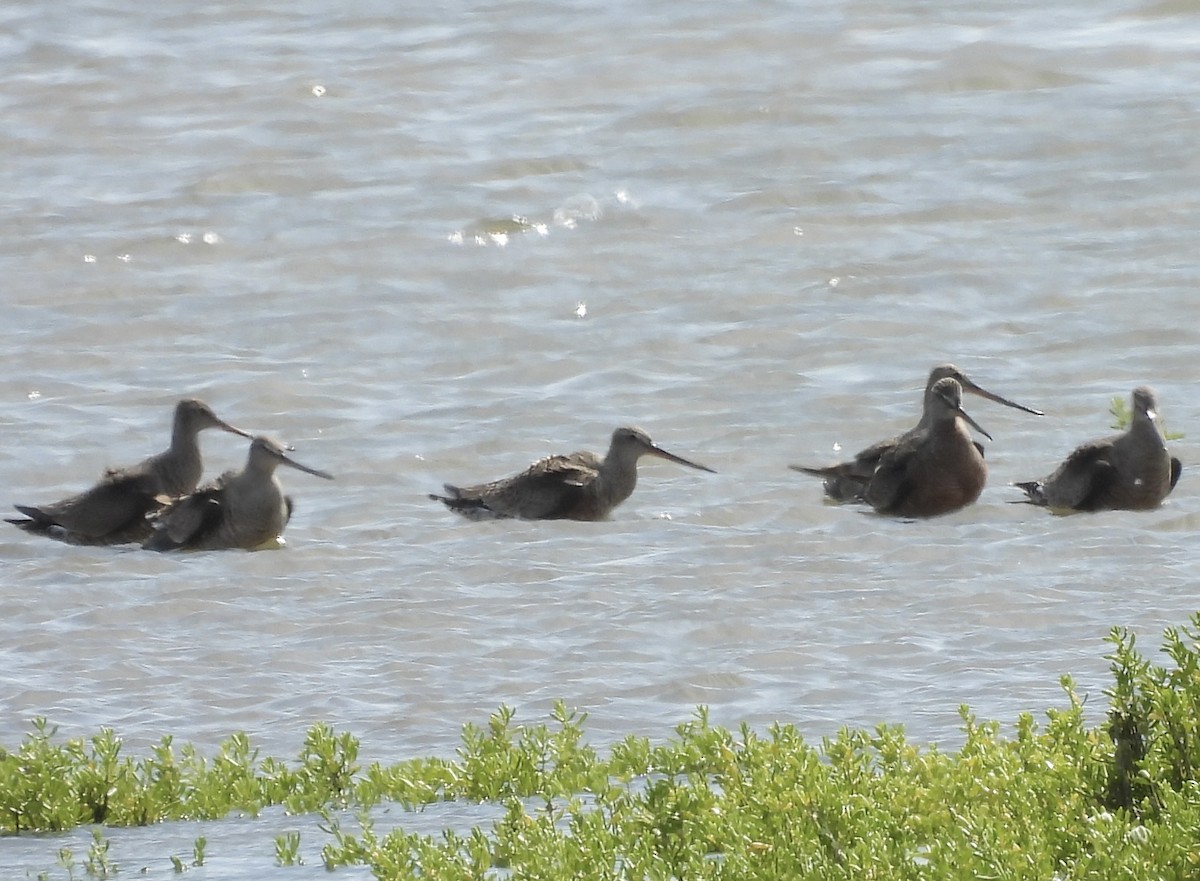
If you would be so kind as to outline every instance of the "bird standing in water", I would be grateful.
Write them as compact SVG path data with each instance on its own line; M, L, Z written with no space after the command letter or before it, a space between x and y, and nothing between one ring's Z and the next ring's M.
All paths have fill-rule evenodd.
M1027 494L1026 502L1059 510L1092 511L1107 509L1151 509L1157 507L1174 488L1182 471L1180 459L1170 456L1158 420L1156 396L1152 389L1142 386L1131 392L1132 418L1125 433L1080 444L1047 478L1013 484Z
M962 390L1003 405L1039 416L1045 415L1041 411L1012 401L980 387L953 364L936 365L929 375L923 396L923 409L921 418L917 425L905 433L876 443L860 451L851 461L823 467L789 465L794 470L823 478L826 497L839 502L863 501L866 487L884 455L929 425L934 404L932 397L934 386L942 379L951 378L958 382Z
M980 445L973 440L967 428L968 424L990 440L990 436L962 409L962 388L955 379L947 377L936 382L931 393L928 425L908 434L898 443L883 454L865 490L865 500L879 513L909 517L931 517L958 510L974 502L986 483L987 469Z
M27 519L9 519L10 523L32 533L44 534L76 544L113 544L142 541L151 532L146 516L160 507L164 500L194 491L203 475L198 436L205 429L216 428L246 437L250 434L219 419L208 405L198 399L183 399L175 407L171 443L167 450L128 468L108 468L98 483L84 492L41 506L14 506Z
M644 431L635 427L620 427L613 432L609 449L603 458L589 451L550 456L537 461L517 475L489 483L466 487L445 484L446 495L429 494L431 499L443 502L449 509L473 520L508 518L531 519L567 519L592 521L606 518L612 510L631 495L636 485L638 459L646 454L715 474L712 469L669 452L656 445Z
M291 497L284 494L274 470L281 464L332 481L332 474L295 462L286 453L292 449L267 436L255 436L251 443L247 462L243 470L227 472L210 485L167 505L152 518L153 532L143 545L148 550L254 549L278 541L295 508Z

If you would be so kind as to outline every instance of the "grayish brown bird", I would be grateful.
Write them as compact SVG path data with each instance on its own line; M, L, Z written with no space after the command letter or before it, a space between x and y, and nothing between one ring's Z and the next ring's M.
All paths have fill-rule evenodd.
M866 487L884 455L930 425L933 404L932 397L934 385L942 379L951 378L958 382L962 390L1006 406L1039 416L1044 415L1042 411L1014 402L979 386L953 364L939 364L931 371L924 391L922 417L915 427L900 435L878 442L860 451L851 461L823 467L789 465L791 469L823 478L826 497L839 502L863 501Z
M79 494L42 506L15 505L26 518L7 520L22 529L77 544L113 544L142 541L151 532L145 516L160 507L163 501L195 490L202 475L202 463L198 434L205 429L216 428L246 437L250 434L219 419L208 405L198 399L183 399L175 407L171 444L167 450L128 468L109 468L95 486Z
M1151 388L1143 386L1132 391L1132 418L1125 433L1084 443L1077 447L1053 473L1044 479L1014 483L1027 494L1026 502L1066 511L1093 511L1105 509L1151 509L1157 507L1174 488L1182 471L1180 459L1170 456L1158 419L1156 396Z
M631 495L637 483L637 464L640 457L649 455L715 474L712 469L669 452L656 445L644 431L635 427L620 427L613 432L609 449L603 458L589 451L550 456L537 461L517 475L489 483L466 487L444 484L446 495L429 494L431 499L443 502L450 509L474 521L499 518L601 520Z
M985 437L992 439L962 408L962 388L956 379L945 377L935 383L930 396L927 425L907 434L901 441L884 452L865 490L865 500L879 513L908 517L931 517L959 510L977 499L986 483L987 469L980 445L973 440L967 428L968 424Z
M255 549L278 541L293 512L293 500L284 494L275 472L280 464L329 480L335 479L331 474L299 463L286 454L292 449L267 436L253 437L246 466L240 471L228 471L213 483L166 506L152 517L153 532L143 545L148 550Z

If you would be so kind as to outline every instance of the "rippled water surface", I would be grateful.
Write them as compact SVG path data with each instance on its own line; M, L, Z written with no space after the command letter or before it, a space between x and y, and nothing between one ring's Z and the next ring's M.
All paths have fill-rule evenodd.
M1062 703L1058 677L1069 672L1102 714L1108 628L1132 626L1148 650L1196 607L1198 496L1189 470L1200 425L1196 385L1200 20L1188 4L1147 0L1008 4L887 2L717 3L432 3L413 13L372 2L157 3L134 12L109 0L49 4L18 0L0 7L2 141L0 479L8 503L49 502L166 446L173 401L197 394L233 423L294 442L298 459L337 474L335 483L281 473L298 506L283 551L176 555L62 545L7 528L1 533L0 744L14 747L42 715L71 737L113 726L136 755L167 733L209 752L232 731L246 730L265 755L294 756L309 725L321 720L361 737L364 761L453 754L462 725L509 704L523 721L542 721L557 698L589 712L588 735L599 746L632 732L664 739L702 703L718 724L794 722L812 739L848 725L900 722L920 741L954 741L959 703L1002 721ZM989 432L990 483L974 507L930 522L898 522L823 503L818 482L786 469L788 462L825 462L912 425L930 366L951 359L984 386L1047 411L1044 420L968 398L969 411ZM547 453L604 447L613 426L640 423L665 447L716 468L716 476L646 459L637 493L605 523L463 523L424 496L442 483L498 478ZM1160 511L1060 518L1021 504L1009 481L1044 475L1077 442L1109 432L1109 402L1142 382L1155 385L1186 474ZM111 832L115 861L163 879L200 833L222 878L271 875L273 834L297 820L267 819ZM49 870L64 840L86 849L87 830L69 838L0 840L4 872ZM239 465L243 441L213 431L202 436L209 475ZM453 806L402 821L429 830L478 818ZM301 819L309 873L319 875L320 832Z

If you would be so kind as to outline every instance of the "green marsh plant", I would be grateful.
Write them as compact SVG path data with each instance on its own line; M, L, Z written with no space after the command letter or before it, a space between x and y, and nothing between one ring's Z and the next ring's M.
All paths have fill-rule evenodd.
M1113 419L1111 427L1117 430L1123 431L1128 428L1132 415L1128 402L1125 398L1114 396L1110 402L1109 412ZM1161 423L1165 440L1172 441L1179 440L1185 437L1183 433L1167 431L1165 423Z
M326 869L365 864L379 881L510 877L526 879L796 879L866 881L901 878L1192 879L1200 874L1200 613L1186 626L1165 631L1160 665L1139 654L1132 632L1115 628L1109 635L1112 680L1104 724L1089 725L1073 680L1061 679L1066 706L1047 711L1042 721L1023 713L1009 732L961 707L962 744L952 751L911 743L899 725L844 730L813 744L792 724L778 723L762 731L715 727L702 707L664 743L628 736L601 755L585 742L585 716L558 704L547 723L520 725L511 709L502 706L484 726L465 724L456 756L360 766L357 739L319 724L311 729L295 762L260 757L244 735L230 737L210 762L167 738L143 759L124 756L120 740L108 729L91 739L59 742L45 720L38 720L20 748L0 752L0 822L8 834L68 829L85 822L112 826L257 813L269 804L321 815ZM375 829L371 810L383 804L411 809L449 800L492 805L494 821L433 836ZM279 865L299 863L299 833L284 833L274 842ZM108 872L107 846L96 836L86 867ZM74 858L64 849L67 872L74 878ZM203 863L202 839L197 839L195 866Z
M190 863L185 863L182 858L175 855L170 856L171 863L176 874L182 874L190 868L203 866L205 862L205 851L207 842L204 836L198 836L193 843L193 855Z
M84 862L84 870L89 877L96 878L108 878L117 872L116 868L109 860L108 855L110 844L99 828L93 828L92 833L92 841L89 846L88 854Z
M280 866L288 866L303 865L303 859L299 856L300 842L300 831L289 831L275 836L275 842L276 864Z

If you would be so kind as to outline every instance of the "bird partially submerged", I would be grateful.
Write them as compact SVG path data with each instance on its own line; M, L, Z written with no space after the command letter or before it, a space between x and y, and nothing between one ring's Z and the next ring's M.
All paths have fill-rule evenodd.
M713 469L669 452L656 445L641 428L621 426L613 432L609 448L603 459L589 450L541 458L519 474L489 483L465 487L444 484L446 495L430 494L431 499L442 502L451 510L473 520L508 518L531 519L568 519L590 521L602 519L632 494L636 486L638 459L645 455L656 456L688 467L713 473Z
M879 513L909 517L931 517L958 510L974 502L986 483L987 469L980 445L972 439L967 424L991 441L991 437L962 409L962 388L954 378L939 379L932 389L928 425L908 434L897 444L885 452L865 489L864 498Z
M1156 395L1150 387L1141 386L1131 392L1132 416L1127 430L1123 433L1081 444L1047 478L1013 483L1027 494L1025 502L1065 511L1093 511L1107 509L1145 510L1157 507L1174 488L1182 471L1180 459L1170 456L1158 419Z
M923 396L922 418L913 428L902 434L873 444L860 451L848 462L819 467L790 464L791 469L822 478L826 496L835 502L863 501L866 488L884 455L930 425L933 389L940 380L949 378L957 381L962 391L971 393L1000 404L1038 416L1044 415L1042 411L1020 404L980 387L953 364L941 364L934 367L928 377Z
M331 474L299 463L286 454L293 449L271 438L262 435L253 437L246 466L239 471L228 471L210 485L174 501L152 516L153 532L143 545L148 550L254 549L278 541L295 508L292 498L284 494L275 472L280 464L329 480L335 479Z
M218 418L208 405L198 399L183 399L175 406L171 443L167 450L130 467L107 469L98 483L86 491L46 505L15 505L25 519L8 519L11 523L31 533L42 534L75 544L113 544L142 541L151 532L146 517L161 506L164 500L192 492L199 483L203 470L198 435L203 429L216 428L248 438L250 434Z

